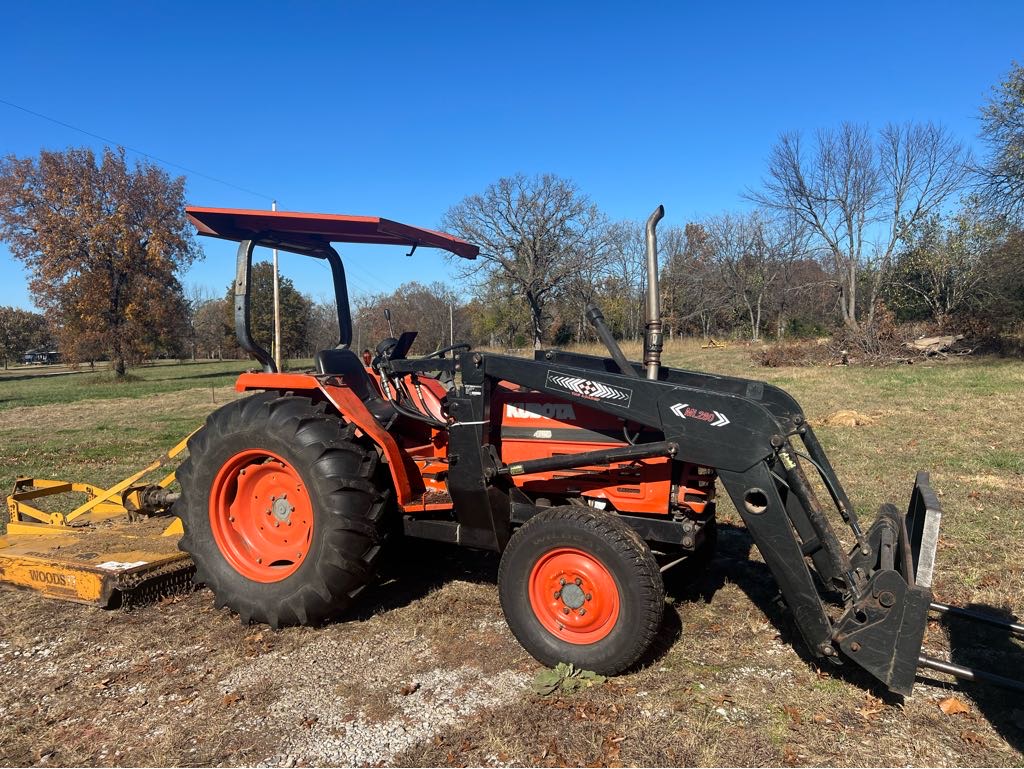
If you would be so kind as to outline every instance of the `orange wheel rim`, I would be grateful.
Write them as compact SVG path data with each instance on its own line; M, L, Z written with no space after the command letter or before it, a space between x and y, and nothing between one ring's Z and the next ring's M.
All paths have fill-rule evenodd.
M620 595L614 579L602 562L586 552L572 548L558 548L545 553L535 564L529 577L529 598L534 614L544 628L560 639L573 644L592 644L608 636L616 624L620 608Z
M237 453L223 465L214 480L210 496L209 511L213 536L223 556L236 571L250 580L267 583L282 580L296 571L308 557L313 530L312 504L304 482L298 472L278 455L262 449L254 449Z

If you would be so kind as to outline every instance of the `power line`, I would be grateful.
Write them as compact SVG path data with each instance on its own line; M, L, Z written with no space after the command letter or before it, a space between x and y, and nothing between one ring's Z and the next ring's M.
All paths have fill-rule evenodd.
M34 116L110 144L116 145L163 165L172 167L243 192L266 200L272 197L241 186L164 159L117 141L89 131L1 98L0 103Z

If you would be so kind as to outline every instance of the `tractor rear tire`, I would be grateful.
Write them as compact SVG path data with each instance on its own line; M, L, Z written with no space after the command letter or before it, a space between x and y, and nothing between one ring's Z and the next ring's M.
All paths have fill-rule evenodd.
M501 559L498 582L501 605L510 629L525 649L540 662L550 666L563 662L605 675L615 675L635 664L649 647L661 625L664 609L664 589L658 565L649 547L633 529L613 513L581 507L554 507L532 517L514 533Z
M273 626L318 624L343 612L371 581L383 538L390 483L380 477L377 452L355 439L353 429L308 398L263 392L227 405L214 412L188 443L189 456L176 473L182 492L172 511L181 519L185 531L179 545L196 562L196 580L212 588L218 607L226 606L238 613L243 624L261 622Z

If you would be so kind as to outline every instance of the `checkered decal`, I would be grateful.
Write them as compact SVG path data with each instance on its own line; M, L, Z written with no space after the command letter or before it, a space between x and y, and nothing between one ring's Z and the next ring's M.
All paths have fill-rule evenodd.
M630 406L632 395L632 391L628 389L615 387L596 381L549 371L547 377L547 386L566 391L591 400L602 400L626 407Z

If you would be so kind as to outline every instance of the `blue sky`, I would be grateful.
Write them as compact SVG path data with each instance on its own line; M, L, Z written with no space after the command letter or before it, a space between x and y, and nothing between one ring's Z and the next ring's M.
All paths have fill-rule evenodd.
M878 125L890 120L937 120L971 144L976 142L978 107L1015 59L1024 59L1024 2L791 3L394 3L238 2L122 3L40 2L11 4L4 9L0 98L255 192L246 192L189 174L188 201L201 205L268 209L274 197L281 209L379 215L422 226L435 227L447 208L505 174L551 172L571 178L613 218L643 218L659 202L666 204L668 224L744 205L739 193L760 180L769 147L782 130L819 128L852 119ZM343 250L353 292L389 291L406 280L449 279L453 268L426 248L407 259L402 249L348 247ZM43 149L104 143L0 103L0 154L32 155ZM183 278L222 293L232 274L233 247L203 240L206 257ZM25 274L0 243L0 303L30 307ZM282 266L303 291L322 297L329 282L326 266L290 255Z

